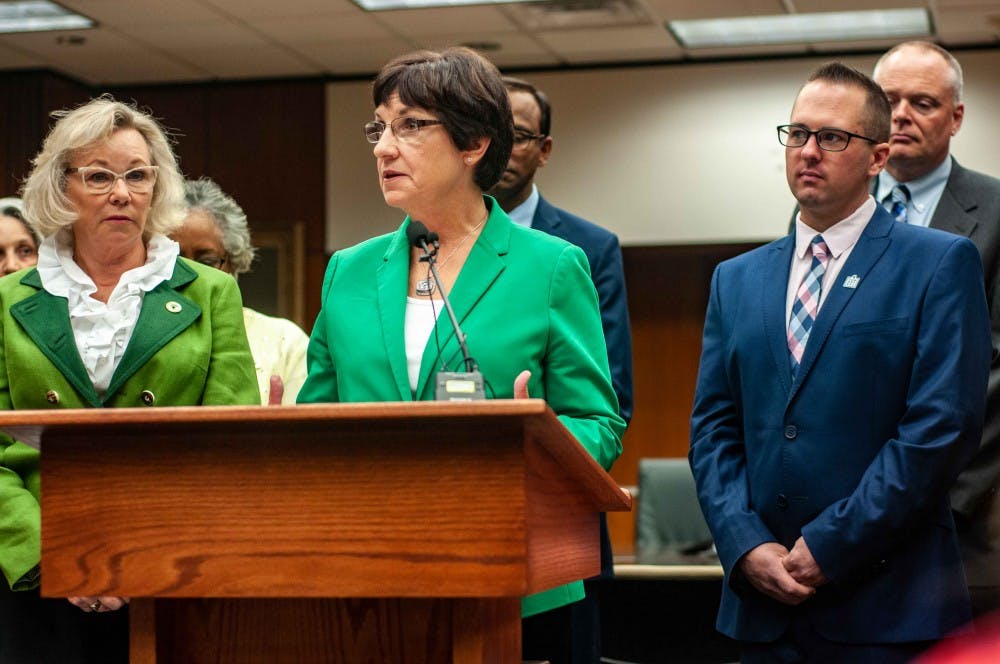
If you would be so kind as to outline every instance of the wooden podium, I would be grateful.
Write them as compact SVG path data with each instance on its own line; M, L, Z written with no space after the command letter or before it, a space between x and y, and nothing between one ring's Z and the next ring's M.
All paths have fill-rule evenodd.
M520 662L520 597L599 573L598 512L630 509L631 500L566 430L542 400L497 400L472 403L429 402L259 407L222 407L0 412L0 430L42 447L42 591L45 596L117 595L130 597L132 662Z

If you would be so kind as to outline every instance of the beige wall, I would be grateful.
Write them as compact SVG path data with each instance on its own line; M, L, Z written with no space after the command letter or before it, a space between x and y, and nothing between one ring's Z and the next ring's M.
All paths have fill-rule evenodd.
M785 183L782 152L773 127L787 120L796 91L812 69L829 58L818 58L541 73L526 76L549 94L553 105L554 156L536 180L548 199L615 231L626 245L733 242L766 240L783 234L794 202ZM372 153L362 134L361 125L372 117L368 83L331 83L327 89L328 135L328 202L327 249L335 250L397 227L404 214L385 206L378 190ZM1000 51L957 52L965 70L967 111L965 125L953 144L953 153L964 165L1000 176L1000 86L995 85ZM869 73L876 56L843 57L843 62Z

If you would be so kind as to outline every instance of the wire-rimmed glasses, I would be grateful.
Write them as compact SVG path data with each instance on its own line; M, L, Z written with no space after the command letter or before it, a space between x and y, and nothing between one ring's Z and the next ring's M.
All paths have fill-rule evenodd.
M368 142L374 144L378 143L387 127L391 128L392 134L400 141L409 141L415 139L423 127L443 124L442 120L413 118L408 116L400 116L388 123L381 121L372 121L364 124L364 132Z

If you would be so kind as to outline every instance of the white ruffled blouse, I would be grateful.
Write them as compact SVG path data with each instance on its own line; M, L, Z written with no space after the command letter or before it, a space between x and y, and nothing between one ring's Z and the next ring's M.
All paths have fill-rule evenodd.
M124 272L105 304L91 296L98 290L96 284L73 259L74 248L69 233L60 232L44 239L40 246L37 268L44 289L52 295L67 298L70 321L78 351L90 378L99 394L104 395L127 346L138 319L145 293L171 277L179 251L179 245L165 236L155 235L148 241L146 264Z

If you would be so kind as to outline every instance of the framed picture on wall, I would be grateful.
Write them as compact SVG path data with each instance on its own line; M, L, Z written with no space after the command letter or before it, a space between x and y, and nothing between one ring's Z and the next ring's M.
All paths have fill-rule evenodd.
M303 222L287 223L287 230L274 230L274 226L267 230L252 231L252 241L258 251L250 271L240 276L239 283L243 298L244 305L267 315L290 319L305 329L304 282L304 236L305 226Z

